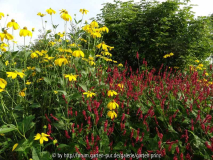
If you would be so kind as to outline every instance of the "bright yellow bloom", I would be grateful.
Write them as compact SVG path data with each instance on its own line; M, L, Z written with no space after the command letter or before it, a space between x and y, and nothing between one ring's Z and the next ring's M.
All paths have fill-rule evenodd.
M17 76L18 75L22 78L26 75L24 73L15 71L16 72L6 72L7 76L8 77L12 77L12 79L15 79Z
M89 61L89 64L92 66L97 64L93 61Z
M7 33L7 29L6 31L5 29L3 33L0 33L0 34L1 41L5 40L3 39L12 40L14 38L11 34Z
M75 57L84 57L84 53L80 50L76 50L71 54Z
M6 87L7 83L7 81L1 78L0 79L0 88L4 89Z
M209 76L209 74L207 73L204 74L207 76Z
M9 27L13 27L14 30L16 30L20 28L20 26L16 23L14 19L12 19L11 22L10 21L7 25L8 29Z
M69 78L69 81L76 81L76 79L78 75L66 74L65 73L65 78Z
M98 44L96 47L100 49L102 47L103 50L108 51L107 47L110 47L104 43L106 42L101 42L103 43Z
M9 63L9 61L6 61L5 63L6 67Z
M65 12L61 13L61 18L66 21L72 21L72 17L69 15L67 11L63 11Z
M123 64L119 63L121 64L118 64L118 67L123 67Z
M19 91L19 95L22 97L25 97L25 92L21 91L20 93Z
M195 60L196 64L197 63L201 62L199 60Z
M107 116L111 118L111 119L116 118L117 118L117 114L113 111L109 111L107 114Z
M89 91L87 92L82 93L87 95L87 99L89 97L92 97L94 95L95 97L96 94L92 92Z
M0 12L0 20L1 20L3 16L4 18L4 13Z
M40 11L37 15L41 17L43 17L47 14L42 14Z
M40 140L40 144L43 144L43 141L48 141L48 138L46 137L51 136L44 133L39 134L41 133L37 133L37 135L36 135L34 140Z
M90 12L88 10L84 9L80 9L80 12L83 14L87 14L87 12Z
M54 91L55 94L59 93L57 92L59 91Z
M31 57L32 59L37 58L38 58L38 56L34 51L32 54L31 52Z
M54 141L53 139L53 144L55 145L58 141L55 139Z
M33 82L28 82L30 81L26 82L26 85L29 85Z
M5 89L0 89L0 92L3 92L4 90Z
M55 65L63 66L62 65L63 62L65 66L67 63L68 65L68 62L66 58L60 58L55 60Z
M108 33L109 31L109 29L105 26L104 25L101 29L100 27L101 31L104 31Z
M175 54L171 53L168 55L172 56Z
M198 67L203 67L203 64L199 64Z
M107 94L108 96L112 96L117 95L117 92L113 90L109 90Z
M118 87L122 90L124 88L123 84L120 84L119 82Z
M119 106L115 101L114 99L113 101L112 101L107 104L107 108L111 110L118 108Z
M51 15L54 14L56 14L56 11L50 8L51 9L47 9L46 12Z
M92 28L99 27L98 23L96 21L92 21L90 24Z
M17 142L16 145L15 143L12 149L13 152L16 148L17 148L18 144Z
M22 36L26 37L27 36L31 36L32 38L32 32L28 30L27 31L27 27L24 27L24 28L20 30L19 34L22 38Z

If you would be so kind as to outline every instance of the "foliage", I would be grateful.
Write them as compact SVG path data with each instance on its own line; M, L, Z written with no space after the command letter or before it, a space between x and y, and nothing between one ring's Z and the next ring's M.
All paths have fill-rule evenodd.
M99 27L97 22L93 21L89 24L85 23L82 29L73 32L55 33L53 39L44 37L40 42L44 48L25 48L20 51L12 51L1 48L0 67L0 159L6 159L46 160L51 159L80 159L80 154L87 154L91 156L99 155L99 159L116 158L115 156L132 156L132 159L139 158L134 156L142 156L169 159L211 159L213 144L212 101L213 93L213 73L212 66L206 66L198 61L194 62L191 67L183 72L167 68L163 72L161 67L157 73L155 68L149 70L145 59L140 71L134 72L130 69L130 76L126 73L128 69L127 65L124 67L116 61L112 60L109 51L113 49L102 41L103 33L107 32L107 27ZM4 40L0 45L5 47ZM143 59L137 56L138 62ZM66 20L66 15L62 18Z
M191 10L192 6L188 6L187 2L169 1L160 3L156 1L142 1L139 3L132 3L133 1L124 2L116 0L114 4L110 3L106 3L102 9L102 13L97 16L97 21L109 28L109 33L103 39L107 44L115 46L115 50L112 51L113 58L119 60L124 64L127 59L129 64L134 70L139 67L135 56L138 51L141 58L145 58L151 67L159 68L162 62L167 64L167 66L173 67L175 66L183 68L190 63L190 58L196 57L200 60L205 60L212 52L212 41L209 24L210 22L208 17L202 17L194 18L194 14ZM170 53L174 53L173 58L164 59L163 56Z

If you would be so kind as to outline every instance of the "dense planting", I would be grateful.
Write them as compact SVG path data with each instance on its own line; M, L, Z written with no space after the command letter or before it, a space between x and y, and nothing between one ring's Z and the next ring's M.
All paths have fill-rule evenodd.
M56 33L56 28L53 24L53 35L50 30L44 30L43 38L33 47L26 46L20 51L13 51L7 43L14 38L8 31L4 30L0 35L1 39L0 74L0 149L0 159L58 159L53 154L71 154L75 153L92 155L97 154L139 154L155 155L155 159L161 158L166 159L211 159L213 148L212 102L213 94L213 76L212 65L205 66L197 60L182 73L175 68L171 68L162 64L160 69L148 69L148 62L136 53L135 60L142 65L135 73L130 67L128 72L128 67L110 59L113 47L106 44L102 40L103 34L110 32L106 26L100 27L96 20L86 24L79 30L75 27L73 33L67 33L66 24L73 19L66 10L61 10L61 17L65 22L65 33ZM31 32L25 26L20 32L20 37L32 36ZM7 25L15 30L20 27L12 20L14 25ZM48 8L47 13L51 15L57 13L53 10ZM167 58L176 54L171 52L163 56ZM88 11L81 8L80 12L85 15ZM39 12L38 15L42 17L46 15ZM0 19L5 14L0 13ZM86 35L85 40L80 36ZM83 157L74 159L87 159ZM142 158L134 157L128 159Z

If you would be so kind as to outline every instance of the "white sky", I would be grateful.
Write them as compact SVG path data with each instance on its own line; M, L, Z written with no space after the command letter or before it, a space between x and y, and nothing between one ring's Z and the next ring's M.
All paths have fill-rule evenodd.
M74 20L74 14L77 14L77 20L81 20L82 14L78 11L83 8L89 10L88 14L84 16L84 20L82 21L88 20L93 17L96 17L96 15L101 13L100 9L104 6L101 5L108 2L112 3L114 0L0 0L0 12L3 12L6 16L0 20L1 26L4 26L6 19L8 13L9 15L6 24L13 19L19 24L22 29L25 26L30 30L35 27L35 32L34 32L32 40L37 38L39 34L38 30L42 28L41 22L41 18L36 14L39 12L44 13L47 15L42 20L47 21L47 25L46 29L52 29L50 16L46 13L46 9L50 8L54 9L57 13L53 17L53 24L59 24L59 27L57 28L57 32L63 32L64 21L60 17L59 10L66 9ZM212 8L213 4L213 0L191 0L191 4L196 4L199 6L194 6L192 10L195 12L195 16L208 16L213 12ZM19 45L23 45L23 37L19 37L19 30L14 31L14 36ZM26 39L26 43L29 43L30 38L28 36ZM134 2L138 2L141 0L134 0ZM162 2L167 0L157 0ZM11 28L7 31L11 33ZM129 1L127 0L121 0L124 1Z

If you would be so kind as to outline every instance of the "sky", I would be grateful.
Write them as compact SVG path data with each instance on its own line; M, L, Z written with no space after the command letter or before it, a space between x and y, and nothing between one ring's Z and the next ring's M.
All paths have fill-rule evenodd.
M78 11L81 9L87 9L89 12L83 17L83 21L88 20L93 17L96 17L96 15L101 13L101 8L103 7L102 3L113 3L114 0L56 0L0 0L0 12L4 13L5 17L0 20L1 26L5 26L12 18L20 25L21 29L26 26L30 31L33 28L35 28L32 39L29 37L26 38L26 44L33 40L38 38L39 33L39 29L42 29L42 24L41 17L37 16L38 11L39 12L47 14L43 18L44 21L47 21L46 25L46 29L52 29L51 22L51 17L46 12L46 9L53 8L57 13L53 17L53 22L55 25L60 24L56 31L59 32L63 32L64 26L64 21L60 17L59 10L66 9L73 19L74 19L76 13L76 19L79 20L82 18L82 14ZM194 6L192 10L195 12L195 16L207 16L213 13L213 9L212 8L213 4L213 0L191 0L191 4L197 4L197 6ZM18 41L18 45L24 45L24 38L19 36L19 29L14 32L15 41ZM167 0L157 0L160 2L163 2ZM134 2L138 2L141 0L134 0ZM9 29L8 32L11 33L11 29ZM121 0L125 2L129 0ZM5 16L9 13L9 17ZM67 28L70 28L69 24Z

